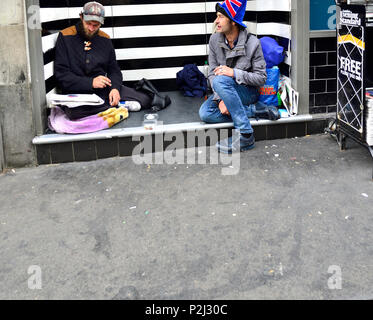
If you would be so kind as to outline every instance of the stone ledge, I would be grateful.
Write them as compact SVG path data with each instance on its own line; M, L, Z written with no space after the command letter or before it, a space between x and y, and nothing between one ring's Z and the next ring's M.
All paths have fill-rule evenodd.
M35 137L32 142L36 145L83 141L107 139L137 136L142 136L152 134L173 133L177 132L201 130L216 129L233 128L233 122L226 123L208 124L201 122L191 122L193 123L171 124L159 126L153 131L146 130L142 127L138 127L115 129L108 129L97 132L85 134L48 134ZM270 125L277 125L289 123L303 122L312 121L313 115L300 115L281 119L276 121L264 120L251 120L252 127Z
M231 130L233 127L232 123L228 123L216 125L207 125L203 123L194 123L194 126L188 125L182 129L182 125L173 126L169 125L166 130L144 131L139 129L131 131L132 135L128 132L119 131L113 134L114 129L109 130L103 135L85 135L85 140L80 139L75 141L59 140L55 137L49 141L44 138L38 137L45 140L36 141L37 159L39 165L44 164L54 164L68 162L85 161L89 161L114 157L133 156L135 149L141 142L140 137L150 136L153 147L151 152L158 152L166 149L172 142L165 139L165 135L170 134L179 135L184 138L184 146L182 144L178 147L191 147L185 145L187 139L188 133L193 132L205 134L210 129L216 129L218 134L211 138L198 140L198 147L214 145L221 134L223 129ZM261 120L253 122L255 141L300 137L313 134L323 133L327 125L327 117L319 117L315 119L309 116L298 116L296 120L289 121L290 119L275 121L271 121ZM162 141L161 146L162 150L157 150L156 141ZM59 141L53 143L50 141ZM109 136L107 132L111 132Z

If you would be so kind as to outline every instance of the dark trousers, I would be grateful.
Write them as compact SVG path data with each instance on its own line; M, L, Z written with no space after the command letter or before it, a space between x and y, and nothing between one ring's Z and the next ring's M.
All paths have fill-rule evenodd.
M74 108L70 108L62 106L62 108L67 116L70 120L74 120L78 119L97 114L111 108L108 97L100 97L105 100L104 104L96 106L81 106ZM122 84L120 92L121 100L128 101L136 101L140 103L142 109L147 109L151 107L151 98L146 94L129 87L123 86Z

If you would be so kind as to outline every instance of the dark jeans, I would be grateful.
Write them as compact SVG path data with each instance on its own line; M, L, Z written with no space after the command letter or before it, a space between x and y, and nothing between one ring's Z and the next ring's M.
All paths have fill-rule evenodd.
M74 120L97 114L111 108L108 97L100 97L105 100L104 104L96 106L82 106L74 108L69 108L62 106L62 108L67 116L70 120ZM128 87L122 85L120 92L121 100L132 101L136 101L140 103L142 109L150 108L151 102L151 98L146 94L142 92L136 91L135 89Z
M255 117L255 107L254 103L258 100L259 94L258 90L254 87L250 87L237 84L233 78L226 76L217 76L214 80L212 85L214 90L224 102L231 116L223 115L218 107L217 101L214 101L212 96L202 104L199 113L201 120L207 123L233 122L236 129L238 129L243 133L252 133L253 131L250 121L250 117Z

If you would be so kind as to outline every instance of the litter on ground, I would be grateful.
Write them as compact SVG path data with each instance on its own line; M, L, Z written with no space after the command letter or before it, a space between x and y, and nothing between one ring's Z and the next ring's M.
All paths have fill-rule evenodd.
M362 196L367 197L369 196L365 193L362 193Z

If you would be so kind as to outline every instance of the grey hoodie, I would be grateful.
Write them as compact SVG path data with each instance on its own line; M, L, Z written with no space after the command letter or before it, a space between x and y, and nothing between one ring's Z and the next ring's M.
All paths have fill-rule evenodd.
M211 86L215 77L214 69L222 64L234 69L236 83L242 85L259 87L265 84L267 78L266 65L263 54L260 41L257 37L251 34L248 34L247 30L242 30L239 34L237 45L232 50L225 42L225 37L223 33L216 33L211 36L209 43L209 66L210 70L208 76ZM214 100L218 100L219 96L214 91Z

